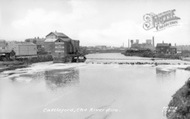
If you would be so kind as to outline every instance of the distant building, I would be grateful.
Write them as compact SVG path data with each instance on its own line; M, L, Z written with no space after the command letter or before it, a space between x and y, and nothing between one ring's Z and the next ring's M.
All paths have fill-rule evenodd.
M158 43L156 47L156 52L162 54L176 54L177 52L177 48L173 46L172 47L170 43Z
M45 38L42 38L36 37L34 38L29 38L25 40L25 42L29 42L33 43L37 45L37 49L39 49L45 46L44 45Z
M11 50L9 51L13 50L16 54L18 56L34 55L37 55L37 48L36 44L28 42L19 42L14 41L6 43L9 44L7 46L8 50Z
M102 50L106 50L107 48L107 46L103 45L102 45L95 46L95 49Z
M139 42L138 38L135 43L132 39L130 42L131 43L131 47L132 49L145 50L146 49L155 50L154 43L154 37L151 39L146 40L146 43L139 43Z
M146 40L146 44L148 44L152 45L152 40Z
M8 43L4 40L0 40L0 51L6 50L7 44Z
M46 34L45 44L44 42L45 50L46 51L51 54L55 53L55 41L59 39L61 39L65 41L67 41L71 39L66 35L60 32L55 32L57 31L53 32L50 32L47 36Z
M176 46L178 51L190 51L190 45L179 45L177 46Z

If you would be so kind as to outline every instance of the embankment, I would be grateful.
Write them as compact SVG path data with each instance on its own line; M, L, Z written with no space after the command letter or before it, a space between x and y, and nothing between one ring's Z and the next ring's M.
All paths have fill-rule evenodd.
M167 119L190 119L190 79L188 79L188 80L184 85L184 86L179 89L172 97L173 97L169 104L168 105L168 106L166 114Z

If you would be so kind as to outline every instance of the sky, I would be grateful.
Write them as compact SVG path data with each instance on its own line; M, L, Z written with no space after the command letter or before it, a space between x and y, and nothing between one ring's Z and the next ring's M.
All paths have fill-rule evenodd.
M190 10L190 1L186 0L0 0L0 39L4 39L8 41L12 40L23 41L28 38L39 37L44 37L48 34L53 31L61 32L73 39L80 40L80 44L84 46L106 45L109 46L120 46L124 44L126 47L128 43L128 39L139 39L139 43L145 42L146 39L151 39L153 35L155 38L155 43L159 43L163 41L166 43L170 43L180 45L190 45L190 14L188 13ZM175 9L175 16L182 18L178 21L178 25L172 26L160 31L156 31L156 29L147 30L143 29L143 25L145 21L143 20L143 16L148 13L152 13L156 14Z

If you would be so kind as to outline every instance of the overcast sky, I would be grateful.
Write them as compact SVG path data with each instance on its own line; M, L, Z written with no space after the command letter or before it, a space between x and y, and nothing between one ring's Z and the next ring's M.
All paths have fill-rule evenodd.
M80 40L81 45L100 45L121 46L124 42L126 47L127 45L128 39L138 39L142 42L145 42L146 39L151 39L152 36L155 36L155 43L161 42L164 40L165 42L180 45L184 44L185 45L190 44L190 1L186 0L0 0L0 39L11 40L23 40L27 38L38 37L45 37L49 32L54 31L62 32L67 35L71 38ZM153 13L157 14L171 9L176 9L175 15L181 18L178 25L176 26L169 27L161 31L157 31L153 29L147 31L143 29L143 16L148 13Z

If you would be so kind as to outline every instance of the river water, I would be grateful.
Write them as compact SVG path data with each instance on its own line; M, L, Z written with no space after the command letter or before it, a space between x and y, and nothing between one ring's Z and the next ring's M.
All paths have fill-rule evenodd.
M0 118L3 119L165 119L164 113L164 109L170 101L172 96L185 82L190 76L190 72L178 68L178 65L157 66L149 65L120 65L115 63L111 64L93 63L95 64L81 63L63 64L59 63L55 64L51 62L46 62L44 63L37 63L25 68L7 71L0 73ZM138 61L151 60L137 57L126 57L120 54L115 53L113 54L92 54L87 56L87 63L91 60L95 61L95 58L118 58L121 60L140 60ZM183 62L174 60L174 62ZM181 68L186 66L180 65Z

